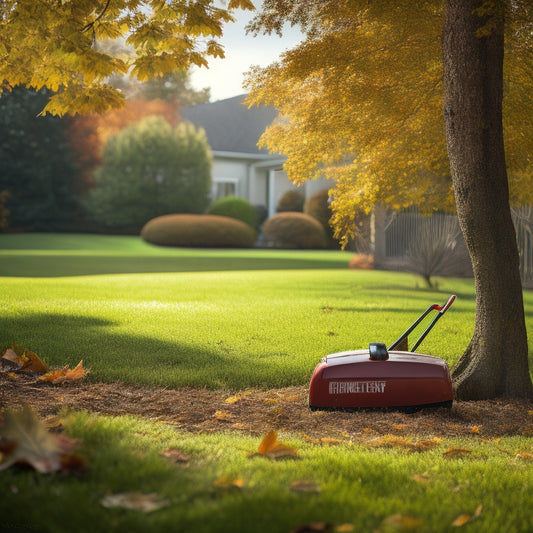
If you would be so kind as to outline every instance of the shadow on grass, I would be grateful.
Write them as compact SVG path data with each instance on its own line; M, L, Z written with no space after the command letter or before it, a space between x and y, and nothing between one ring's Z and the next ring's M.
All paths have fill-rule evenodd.
M110 382L117 381L132 384L174 387L191 386L196 387L241 389L247 387L278 387L306 383L314 367L314 362L306 369L288 356L273 352L272 357L253 357L253 352L235 348L222 341L201 345L179 339L179 330L176 331L176 341L167 341L143 335L126 334L115 331L113 322L92 317L37 313L8 318L0 317L0 349L11 347L15 341L22 348L27 348L36 353L51 367L75 366L81 359L85 368L90 369L89 380ZM279 369L280 357L284 371Z
M251 253L249 257L237 257L221 253L218 257L185 256L173 257L118 255L71 255L67 254L55 255L4 255L0 263L0 276L13 277L56 277L113 274L219 271L297 269L347 269L348 257L345 263L335 260L304 258L296 256L292 258L268 258L263 254L255 256Z

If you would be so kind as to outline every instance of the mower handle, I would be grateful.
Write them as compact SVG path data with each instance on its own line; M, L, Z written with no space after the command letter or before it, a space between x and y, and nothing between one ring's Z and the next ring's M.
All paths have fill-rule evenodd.
M400 345L430 312L434 310L438 311L438 313L429 325L416 342L412 349L409 351L414 352L424 339L436 323L449 308L456 298L456 295L451 295L447 302L442 306L436 304L430 305L414 323L387 349L392 351L396 346Z

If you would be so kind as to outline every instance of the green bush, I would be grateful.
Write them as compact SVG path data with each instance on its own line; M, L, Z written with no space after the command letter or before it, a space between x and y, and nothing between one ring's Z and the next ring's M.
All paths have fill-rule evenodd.
M326 234L328 248L339 248L339 243L333 238L333 230L329 223L332 213L329 204L329 191L325 189L314 194L305 202L303 212L313 217L320 222L324 229Z
M280 198L276 207L276 210L278 213L283 212L302 212L304 204L305 199L304 195L300 192L295 190L289 190L283 194Z
M279 213L268 219L263 225L263 232L265 243L269 246L278 248L319 249L326 248L326 234L324 229L320 223L314 218L306 214L294 212L287 212L283 213Z
M175 213L203 213L208 206L211 181L212 158L205 132L187 123L180 123L175 129L161 117L150 116L122 130L107 141L103 151L103 163L94 176L97 187L91 191L86 205L88 212L101 227L113 230L126 230L137 233L146 222L157 216Z
M146 223L141 232L141 237L148 243L165 246L249 248L255 244L256 232L249 225L239 220L228 217L208 214L204 215L192 214L173 214L157 217Z
M246 200L232 196L227 196L229 197L222 198L214 202L208 212L209 214L218 215L234 218L242 221L246 223L250 226L255 229L257 225L257 216L254 207Z

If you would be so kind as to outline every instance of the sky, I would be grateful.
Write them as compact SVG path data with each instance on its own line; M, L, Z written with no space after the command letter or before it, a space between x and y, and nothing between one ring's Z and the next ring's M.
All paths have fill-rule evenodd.
M245 27L254 14L247 11L238 11L235 16L238 21L224 26L223 37L219 40L224 47L225 53L225 59L209 59L209 69L203 67L192 71L191 80L192 87L199 90L209 86L212 101L228 98L239 95L245 92L242 86L244 79L244 73L248 71L252 65L266 66L275 61L284 50L291 48L301 40L302 36L296 29L288 28L282 38L276 35L254 37L246 34Z

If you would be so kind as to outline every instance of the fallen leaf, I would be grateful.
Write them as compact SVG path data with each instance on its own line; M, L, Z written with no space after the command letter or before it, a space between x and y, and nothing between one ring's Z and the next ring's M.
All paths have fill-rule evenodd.
M191 456L183 454L182 452L176 449L169 449L159 453L164 457L165 457L175 463L189 463Z
M35 353L27 349L22 349L14 342L13 348L5 350L4 354L2 355L2 359L10 362L17 366L17 370L27 370L42 374L50 371L49 366Z
M234 415L226 411L220 410L219 410L215 412L213 416L218 420L227 422L228 421L233 421L234 419Z
M227 490L237 489L241 489L244 485L244 481L240 478L229 476L223 476L215 481L214 480L213 485L215 488Z
M472 453L472 450L465 448L461 448L457 447L459 448L449 448L444 452L443 453L443 457L448 458L457 457L455 458L460 458L466 456L471 453Z
M464 525L469 522L470 522L472 516L464 514L458 517L452 522L452 526L455 527L460 527Z
M39 377L39 380L55 384L59 384L68 381L73 381L81 379L86 376L89 372L89 370L83 368L83 361L80 361L74 369L70 369L68 365L60 370L54 370L47 373Z
M480 428L477 426L473 426L470 430L471 433L478 434L480 432Z
M31 408L27 406L18 411L6 410L4 414L4 423L0 430L0 438L4 443L1 450L5 458L0 465L1 471L15 464L25 464L30 466L40 473L48 473L62 470L62 461L65 455L69 455L79 443L63 436L49 433L44 424L40 422Z
M419 528L422 524L421 520L413 517L407 516L400 514L396 514L385 518L381 524L380 531L384 533L405 532L413 531Z
M321 491L320 487L316 483L312 481L304 480L296 481L291 483L290 489L295 492L314 493L320 493Z
M527 453L520 453L516 454L516 456L517 459L526 460L533 460L533 454Z
M242 400L242 397L240 396L230 396L223 401L228 404L234 404Z
M100 500L101 505L107 508L122 508L139 511L147 513L160 509L171 504L168 500L161 498L158 494L154 493L146 494L131 492L108 495Z
M343 443L344 441L340 439L324 437L319 440L324 444L334 445Z
M342 524L336 527L335 530L336 533L349 533L355 530L354 525L349 523L345 523L347 524Z
M280 443L278 439L277 433L275 430L271 430L262 440L258 447L257 454L276 459L292 457L296 457L297 453L296 449L287 446Z

